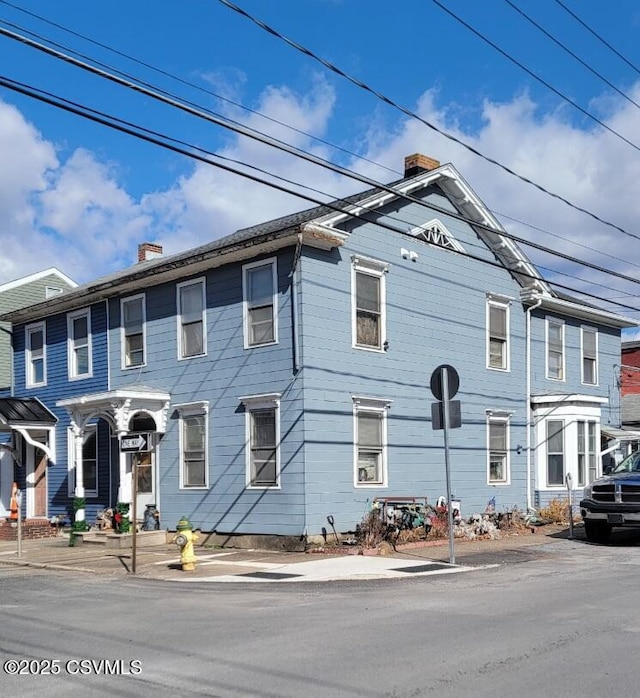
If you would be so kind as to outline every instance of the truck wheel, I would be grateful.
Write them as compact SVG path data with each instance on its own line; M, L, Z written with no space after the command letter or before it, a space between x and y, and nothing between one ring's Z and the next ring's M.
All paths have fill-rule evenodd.
M591 521L587 520L585 523L585 533L587 538L590 542L601 543L606 543L610 538L612 527L605 522L597 521Z

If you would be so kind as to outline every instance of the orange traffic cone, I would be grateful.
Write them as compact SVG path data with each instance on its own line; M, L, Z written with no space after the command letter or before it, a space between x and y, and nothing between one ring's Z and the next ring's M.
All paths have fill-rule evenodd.
M18 511L17 494L18 490L17 483L14 482L12 488L10 504L10 513L8 518L11 520L17 520L18 516Z

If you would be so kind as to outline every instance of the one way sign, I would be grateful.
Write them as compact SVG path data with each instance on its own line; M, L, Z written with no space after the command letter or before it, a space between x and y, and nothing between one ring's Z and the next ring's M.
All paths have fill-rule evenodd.
M140 433L136 434L132 434L121 437L120 444L120 448L121 452L147 452L151 450L151 434L147 433Z

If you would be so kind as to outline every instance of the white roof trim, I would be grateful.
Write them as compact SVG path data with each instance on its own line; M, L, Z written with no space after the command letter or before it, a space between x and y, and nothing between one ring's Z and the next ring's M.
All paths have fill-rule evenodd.
M601 405L608 404L609 400L605 397L600 397L592 395L580 394L551 394L549 395L539 395L531 396L531 403L535 405L550 404L562 404L577 403Z
M0 285L0 293L8 291L45 278L49 276L56 276L62 281L74 288L78 286L78 284L55 267L52 267L45 270L28 275Z

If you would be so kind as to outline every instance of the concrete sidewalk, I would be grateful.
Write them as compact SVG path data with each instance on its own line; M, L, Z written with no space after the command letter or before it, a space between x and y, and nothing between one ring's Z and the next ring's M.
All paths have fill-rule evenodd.
M185 582L309 582L390 578L461 573L484 567L525 561L549 554L549 543L560 551L569 536L565 526L544 526L531 533L506 536L496 540L454 541L455 565L449 564L449 540L435 541L426 546L393 551L388 555L359 555L347 547L319 553L295 553L197 547L198 562L195 571L182 571L178 550L174 544L164 544L136 549L135 574L139 578ZM113 550L86 544L78 547L69 547L68 538L62 535L57 538L22 542L22 556L18 559L16 542L0 541L0 563L6 570L8 566L98 575L104 577L130 576L134 574L131 550ZM574 529L574 540L584 541L583 529L580 525Z

